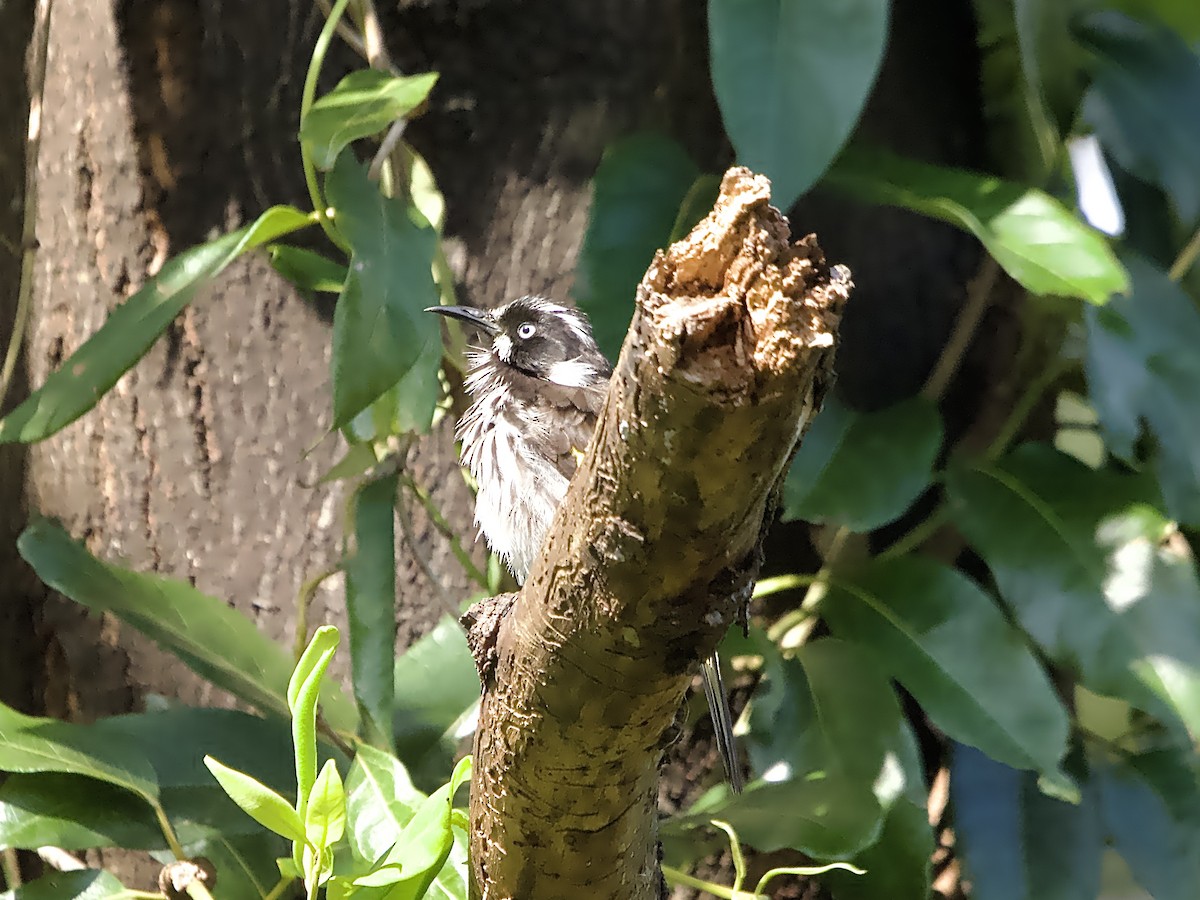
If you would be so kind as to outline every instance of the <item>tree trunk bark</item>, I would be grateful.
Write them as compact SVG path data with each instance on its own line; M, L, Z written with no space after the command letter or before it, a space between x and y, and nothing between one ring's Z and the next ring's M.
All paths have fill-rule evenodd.
M730 623L743 617L761 559L761 539L772 517L773 496L797 441L821 402L831 371L837 326L850 286L847 269L827 266L814 237L791 245L787 221L770 205L767 179L737 168L726 175L715 211L688 236L655 259L638 292L638 306L591 444L561 507L549 543L507 616L482 618L471 634L476 648L492 648L483 669L484 695L476 739L471 804L474 895L488 900L610 897L650 900L666 892L657 860L657 784L664 734L673 723L696 661L710 654Z

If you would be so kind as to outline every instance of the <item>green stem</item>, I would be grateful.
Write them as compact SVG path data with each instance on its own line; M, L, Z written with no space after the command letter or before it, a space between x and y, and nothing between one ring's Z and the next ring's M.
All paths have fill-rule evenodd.
M1047 389L1054 384L1072 364L1061 357L1057 348L1048 364L1029 385L1002 425L997 436L984 455L984 460L993 461L1005 452Z
M194 900L213 900L212 895L202 881L197 879L189 882L184 891Z
M673 884L693 888L707 892L725 900L739 900L739 898L751 899L754 895L693 877L679 870L664 864L661 869L666 880Z
M30 315L37 245L36 234L38 195L38 162L41 133L43 99L47 60L48 37L52 0L39 0L35 12L35 25L31 39L28 84L30 106L26 144L21 253L21 272L12 331L0 373L0 406L4 404L19 357Z
M268 893L261 900L277 900L294 880L285 876L280 879Z
M760 580L755 586L752 597L754 599L759 599L787 591L809 586L816 580L816 576L807 574L786 574L788 575L774 576Z
M476 566L454 531L439 510L429 494L408 475L401 473L401 483L411 491L424 508L435 528L450 542L451 550L468 576L486 590L488 586L487 575Z
M322 583L342 569L342 561L307 579L302 585L297 597L295 634L293 646L293 657L296 662L300 660L309 642L308 627L308 616L311 603L316 591Z
M160 804L154 803L153 808L156 819L172 854L178 860L184 860L188 858L185 853L164 810Z
M1180 253L1170 268L1168 277L1175 282L1179 282L1190 270L1200 255L1200 229L1197 230Z
M4 876L6 891L14 891L22 885L22 880L17 852L14 848L4 848L0 858L0 869Z
M875 557L875 562L880 562L905 555L915 550L944 525L949 516L949 506L944 503L930 513L928 517L916 525Z
M321 68L339 23L350 0L336 0L317 39L306 75L302 93L300 119L302 124L315 99L317 84ZM305 143L301 141L301 159L306 183L319 223L331 241L349 255L350 247L337 231L328 217L327 206L317 180L316 167Z

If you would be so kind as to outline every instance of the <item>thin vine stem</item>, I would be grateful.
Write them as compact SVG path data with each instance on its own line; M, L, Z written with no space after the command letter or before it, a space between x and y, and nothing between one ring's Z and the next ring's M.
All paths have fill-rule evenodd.
M48 53L48 42L52 5L52 0L38 0L35 12L28 80L29 111L25 158L25 177L21 247L21 272L12 333L9 340L0 374L0 408L6 399L18 361L30 315L37 248L36 232L38 203L38 164L42 131L43 105Z
M318 79L322 65L340 21L351 0L336 0L317 39L306 75L302 93L300 119L302 124L315 99ZM350 248L329 219L327 207L317 179L316 166L305 143L301 141L301 158L306 184L320 225L331 241L348 254Z
M1179 282L1191 269L1200 255L1200 229L1199 227L1176 258L1169 270L1169 278L1175 282Z
M407 474L401 473L401 482L417 499L421 503L435 528L450 542L451 550L468 576L487 591L489 585L487 575L475 565L469 554L463 546L457 534L449 524L428 493Z

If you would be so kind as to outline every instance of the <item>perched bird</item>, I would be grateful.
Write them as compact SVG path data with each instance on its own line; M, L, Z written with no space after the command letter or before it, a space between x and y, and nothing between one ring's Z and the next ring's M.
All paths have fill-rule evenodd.
M472 402L458 425L463 461L477 482L476 521L493 551L502 558L520 583L524 583L548 535L556 511L595 428L596 421L607 392L612 367L596 345L587 317L578 310L558 305L543 298L526 295L489 312L461 306L431 307L428 311L459 319L481 330L491 342L470 355L466 389ZM742 776L736 760L731 715L716 653L702 664L705 690L727 779L735 793L742 790Z

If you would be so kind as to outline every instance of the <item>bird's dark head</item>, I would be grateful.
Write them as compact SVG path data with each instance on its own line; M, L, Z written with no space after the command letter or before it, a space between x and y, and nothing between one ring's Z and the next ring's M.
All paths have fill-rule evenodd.
M517 370L528 377L568 387L589 387L608 379L612 368L598 348L585 315L578 310L562 306L540 297L525 296L490 311L458 306L431 307L428 311L459 319L477 327L491 339L487 355L492 362Z

